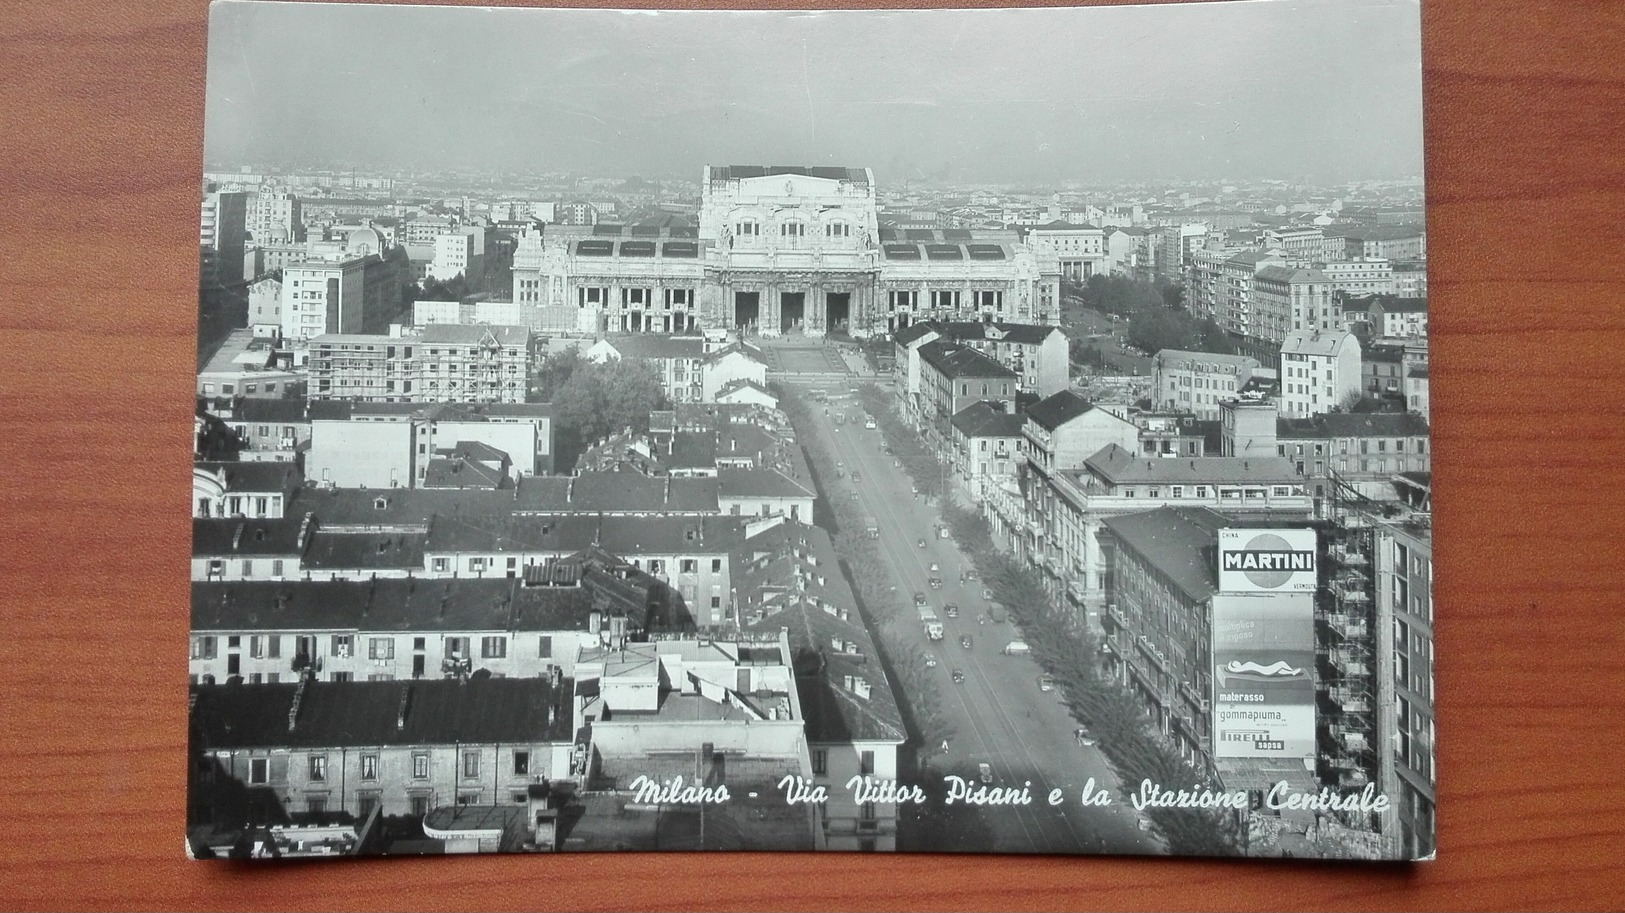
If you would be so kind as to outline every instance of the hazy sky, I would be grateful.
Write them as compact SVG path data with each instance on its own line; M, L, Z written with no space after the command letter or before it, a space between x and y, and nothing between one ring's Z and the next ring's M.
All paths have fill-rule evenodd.
M1418 0L1267 0L1181 5L1060 9L818 12L635 12L297 4L232 1L213 5L209 41L205 158L216 164L354 165L364 168L488 168L698 179L705 163L869 165L882 182L921 177L993 182L1308 177L1324 182L1422 174L1420 36Z

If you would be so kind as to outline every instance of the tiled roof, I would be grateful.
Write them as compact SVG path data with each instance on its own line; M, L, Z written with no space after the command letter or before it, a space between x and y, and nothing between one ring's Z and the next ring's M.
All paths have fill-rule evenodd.
M1069 421L1084 414L1092 408L1090 401L1075 392L1068 390L1062 390L1043 399L1027 409L1026 416L1041 426L1052 431Z
M704 338L697 336L666 336L655 334L623 334L604 337L604 341L624 358L657 359L699 359L704 357Z
M1314 331L1294 330L1288 332L1282 345L1282 353L1328 356L1338 355L1344 346L1351 343L1358 346L1358 340L1348 331Z
M309 421L307 410L307 399L276 399L252 397L243 397L232 405L232 422L252 424L257 423L286 425L305 423Z
M1427 419L1416 413L1337 413L1333 412L1306 418L1277 418L1277 439L1364 437L1416 437L1430 434Z
M498 743L529 744L566 742L573 736L568 701L557 701L550 678L436 680L194 686L191 716L198 744L207 749L262 748L327 748ZM567 695L573 683L566 678L558 691Z
M193 519L192 553L194 557L279 556L291 556L299 554L299 533L304 520L303 515L289 515L279 519Z
M720 467L717 474L720 498L751 498L756 497L779 498L805 498L814 496L813 491L807 486L774 469L748 469Z
M305 567L314 570L352 570L361 572L389 570L415 570L421 572L424 567L424 548L427 538L425 534L412 532L335 532L318 528L313 534L303 562Z
M1015 372L973 348L943 339L936 339L919 348L921 359L949 379L972 378L1016 378Z
M224 472L227 490L231 492L279 492L298 486L302 481L298 470L292 463L279 461L260 461L226 462L198 461L195 466L212 474Z
M894 335L895 342L900 345L907 346L920 339L934 332L939 332L933 324L929 322L916 323L897 331Z
M990 403L979 401L963 409L952 418L953 425L967 437L1019 437L1025 421L1024 416L994 408Z
M1218 530L1232 524L1228 518L1206 507L1163 507L1155 510L1106 518L1103 522L1123 549L1158 571L1194 601L1203 601L1217 589L1216 552Z

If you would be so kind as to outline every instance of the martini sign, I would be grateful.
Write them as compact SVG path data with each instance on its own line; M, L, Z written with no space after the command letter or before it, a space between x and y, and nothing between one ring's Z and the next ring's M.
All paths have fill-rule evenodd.
M1317 587L1317 537L1313 529L1221 529L1219 533L1219 592L1224 593L1266 593L1313 592Z

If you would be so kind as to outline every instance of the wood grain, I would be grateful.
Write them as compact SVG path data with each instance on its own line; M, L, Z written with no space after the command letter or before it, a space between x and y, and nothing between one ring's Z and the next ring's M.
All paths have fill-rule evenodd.
M0 509L0 907L11 908L779 908L1617 908L1624 903L1625 780L1614 770L1625 719L1625 626L1622 444L1625 246L1625 77L1612 46L1625 31L1625 3L1427 0L1424 9L1438 546L1439 861L1410 867L1071 858L898 856L596 855L241 867L187 863L182 856L189 405L192 369L206 6L198 0L139 0L113 5L82 1L7 5L0 34Z

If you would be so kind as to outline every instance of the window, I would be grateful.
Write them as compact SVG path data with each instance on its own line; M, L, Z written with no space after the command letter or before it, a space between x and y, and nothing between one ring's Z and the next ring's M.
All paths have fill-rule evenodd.
M325 812L327 803L327 796L308 796L306 799L306 809L309 814L321 814Z
M871 750L867 750L860 753L860 774L867 775L872 775L875 771L875 753Z
M381 637L375 637L369 639L369 658L373 660L393 660L395 655L395 642L393 638Z
M191 649L191 658L195 660L200 659L213 659L217 657L218 644L216 636L200 636L192 638Z
M543 635L539 637L539 643L538 658L550 658L552 654L552 639L550 635Z
M525 776L529 775L530 769L530 751L515 750L513 754L513 772L515 776Z
M711 566L712 572L720 572L722 569L722 559L718 558L719 559L712 559Z
M816 775L823 775L827 774L827 769L828 751L825 749L816 749L811 752L812 768L812 772Z
M282 559L274 559L271 563L271 576L279 578L284 574L284 563Z
M429 797L425 795L415 795L410 797L411 816L420 818L426 815L429 810Z
M482 638L482 644L481 657L487 659L496 659L505 658L507 653L507 640L505 636L487 636Z
M253 785L268 784L269 758L252 758L249 764L249 783Z
M413 779L427 779L429 776L429 754L426 752L414 752L412 757L413 769Z
M377 779L377 768L378 756L375 754L363 754L360 759L360 773L361 779L370 781Z
M353 648L353 635L333 635L331 639L331 655L337 658L347 658L351 656L351 652Z
M449 571L449 558L437 557L432 559L432 570L437 573L445 573Z
M472 573L483 573L486 567L486 559L483 557L472 557L468 559L468 570Z
M309 758L309 780L313 782L324 782L326 779L327 763L327 757L324 755L311 755Z
M465 751L462 756L462 767L463 777L469 779L475 779L479 777L480 763L480 754L476 751Z
M680 571L683 573L696 573L698 564L697 559L680 559Z

